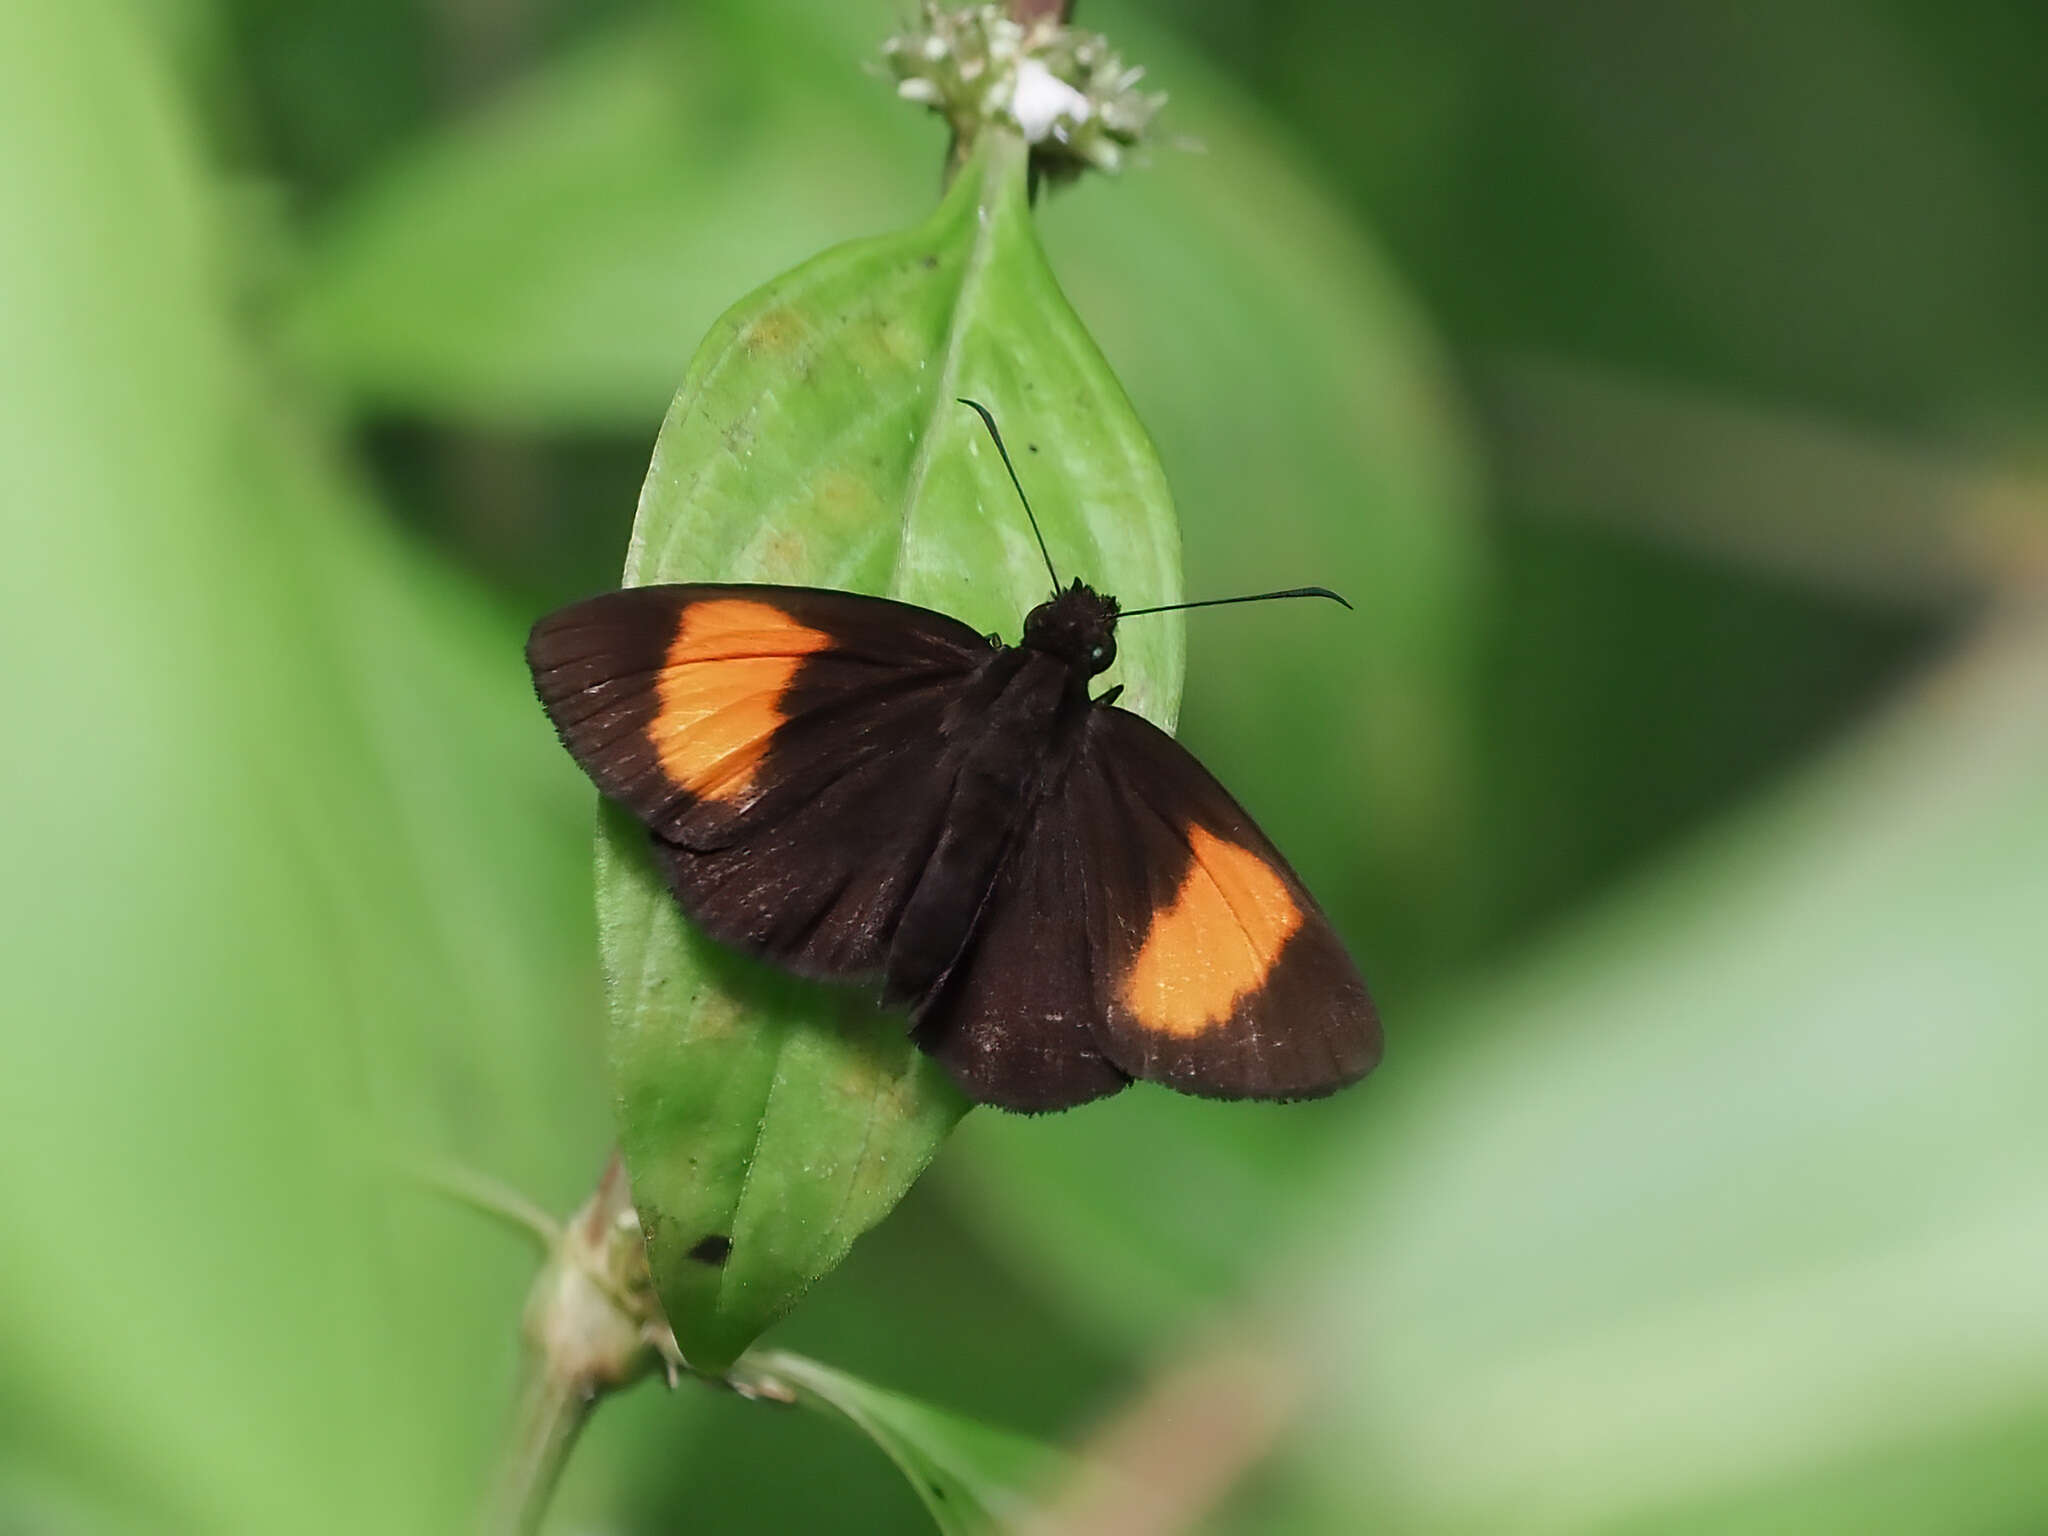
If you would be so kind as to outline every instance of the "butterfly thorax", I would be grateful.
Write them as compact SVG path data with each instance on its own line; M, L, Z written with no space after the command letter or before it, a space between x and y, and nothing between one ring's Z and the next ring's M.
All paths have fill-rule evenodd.
M1117 599L1097 593L1077 578L1070 587L1032 610L1025 619L1022 646L1054 656L1085 679L1102 673L1114 662L1116 653L1114 634L1118 616Z

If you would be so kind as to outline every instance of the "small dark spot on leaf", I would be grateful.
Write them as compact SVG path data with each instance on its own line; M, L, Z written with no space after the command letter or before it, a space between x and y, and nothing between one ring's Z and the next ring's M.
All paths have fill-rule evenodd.
M949 1497L947 1489L942 1485L936 1482L929 1482L928 1486L933 1497L942 1502Z
M730 1256L733 1245L730 1236L715 1234L704 1238L689 1250L688 1257L695 1261L714 1266L722 1266Z
M936 269L939 263L938 256L934 253L926 255L922 260L923 267L927 270L932 270Z
M1028 443L1027 448L1029 452L1035 454L1039 452L1039 446L1035 443Z

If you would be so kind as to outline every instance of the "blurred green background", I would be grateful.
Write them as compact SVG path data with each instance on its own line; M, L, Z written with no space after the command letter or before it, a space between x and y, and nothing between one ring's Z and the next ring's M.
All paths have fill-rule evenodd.
M920 1188L773 1337L851 1372L1051 1441L1133 1414L1204 1465L1253 1464L1206 1520L1239 1531L2033 1531L2048 1526L2048 178L2047 10L2021 6L1091 0L1081 10L1173 97L1152 165L1044 204L1050 258L1155 435L1181 511L1190 595L1323 580L1361 602L1353 624L1282 605L1193 621L1183 735L1258 814L1346 928L1383 1003L1391 1051L1367 1086L1313 1107L1214 1106L1145 1090L1048 1122L973 1115ZM453 1158L564 1209L588 1190L608 1146L588 868L590 796L530 701L518 644L535 613L613 582L659 416L700 334L733 299L832 242L909 223L935 196L944 137L868 67L897 6L764 0L85 0L0 8L0 628L8 664L0 943L0 1531L462 1529L502 1422L529 1259L511 1238L367 1168ZM561 1531L896 1531L924 1518L882 1456L826 1424L705 1391L639 1391L598 1415L559 1503ZM1158 1373L1249 1334L1253 1319L1304 1346L1297 1415L1276 1427L1224 1389L1227 1453L1176 1428Z

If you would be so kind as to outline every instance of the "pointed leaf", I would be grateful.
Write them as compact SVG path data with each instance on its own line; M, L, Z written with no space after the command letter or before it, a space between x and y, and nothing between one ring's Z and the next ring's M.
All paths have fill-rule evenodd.
M1054 559L1065 572L1103 577L1132 600L1173 601L1179 594L1177 541L1167 489L1142 427L1045 266L1030 222L1021 142L993 136L926 224L831 251L751 296L714 327L668 417L653 457L626 569L627 583L717 579L802 583L884 593L947 611L983 630L1016 636L1021 616L1048 588L1041 553L980 422L955 397L982 399L1006 425ZM799 983L716 947L689 931L648 859L639 829L608 816L599 835L599 896L622 1140L664 1302L686 1356L701 1369L722 1369L903 1195L967 1105L950 1083L908 1040L905 1020L852 992ZM1177 616L1134 625L1105 684L1125 683L1127 704L1169 727L1178 698L1182 638ZM722 1264L690 1257L708 1239L721 1239Z
M836 241L919 217L929 206L939 145L860 63L888 29L890 13L878 9L850 46L827 51L784 18L758 19L743 8L649 7L546 65L499 104L440 132L374 175L320 230L286 327L293 353L311 370L366 404L456 418L637 428L658 418L697 339L739 292ZM880 109L854 132L828 108L849 95Z
M776 1353L759 1358L760 1373L796 1389L800 1404L841 1418L874 1442L897 1465L925 1505L942 1536L985 1536L1027 1528L1041 1500L1070 1476L1067 1458L1033 1441L880 1388L801 1356Z

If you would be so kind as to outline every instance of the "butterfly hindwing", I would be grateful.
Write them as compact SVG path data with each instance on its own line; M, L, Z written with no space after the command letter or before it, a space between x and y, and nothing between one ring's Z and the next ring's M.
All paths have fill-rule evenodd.
M1360 1078L1377 1062L1382 1044L1375 1010L1343 943L1287 863L1227 791L1183 748L1138 715L1101 706L1090 712L1080 750L1038 809L977 927L975 941L924 1023L934 1049L970 1090L1015 1108L1054 1109L1112 1092L1126 1076L1209 1097L1291 1099L1319 1096Z
M950 785L944 722L992 649L981 635L944 615L888 600L814 589L736 586L654 586L606 594L552 614L536 626L527 648L538 691L566 746L602 790L648 824L661 867L684 910L713 936L808 976L845 978L876 973L918 868L937 839Z
M1182 1092L1222 1098L1296 1099L1324 1095L1365 1075L1380 1059L1381 1037L1376 1011L1344 943L1293 870L1237 802L1184 747L1134 713L1098 707L1089 718L1086 743L1067 790L1076 798L1081 842L1101 859L1088 914L1102 991L1096 1029L1106 1056L1126 1073Z

